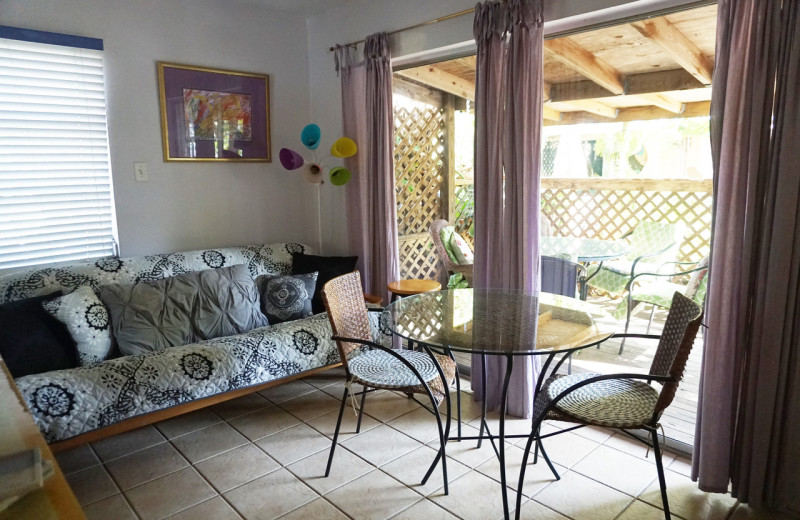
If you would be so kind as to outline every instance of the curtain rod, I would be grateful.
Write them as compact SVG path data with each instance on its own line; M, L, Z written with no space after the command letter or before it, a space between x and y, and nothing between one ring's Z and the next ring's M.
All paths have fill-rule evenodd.
M423 22L391 31L387 32L387 35L391 35L425 26L441 22L468 14L473 13L476 8L470 8L461 11ZM365 42L365 38L357 41L347 43L347 44L342 45L346 47L360 44ZM335 50L335 47L330 47L329 50L331 52Z

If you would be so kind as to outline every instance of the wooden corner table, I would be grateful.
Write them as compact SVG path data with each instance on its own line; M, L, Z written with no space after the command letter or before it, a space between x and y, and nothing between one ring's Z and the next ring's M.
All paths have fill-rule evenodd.
M441 283L432 280L418 279L406 279L404 280L394 281L387 284L387 288L392 294L392 301L403 296L410 296L428 292L441 290Z

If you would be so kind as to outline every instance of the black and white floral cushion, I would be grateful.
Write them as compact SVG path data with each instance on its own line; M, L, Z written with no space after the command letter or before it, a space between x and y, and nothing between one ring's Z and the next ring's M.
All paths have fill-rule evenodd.
M78 356L80 365L85 366L103 361L108 357L112 346L109 315L106 308L89 286L81 286L71 293L43 302L42 306L57 319L66 325L77 346Z
M268 320L272 324L303 318L312 314L312 299L316 285L318 273L314 272L306 274L288 275L268 277L264 280L261 301L262 312L267 316Z

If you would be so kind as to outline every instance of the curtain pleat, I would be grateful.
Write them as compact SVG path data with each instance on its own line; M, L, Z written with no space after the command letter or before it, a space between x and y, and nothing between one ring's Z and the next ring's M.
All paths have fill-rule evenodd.
M800 476L796 463L800 454L800 256L800 121L800 49L798 3L778 0L720 0L718 7L718 31L711 115L711 128L715 200L707 315L708 326L702 370L692 474L702 490L726 492L729 482L734 497L755 506L764 506L800 513Z

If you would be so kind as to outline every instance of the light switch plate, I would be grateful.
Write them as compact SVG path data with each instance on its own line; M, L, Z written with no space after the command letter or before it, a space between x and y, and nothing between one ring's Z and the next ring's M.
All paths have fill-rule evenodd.
M134 165L135 180L138 182L144 182L148 181L148 176L147 163L141 162L135 162Z

